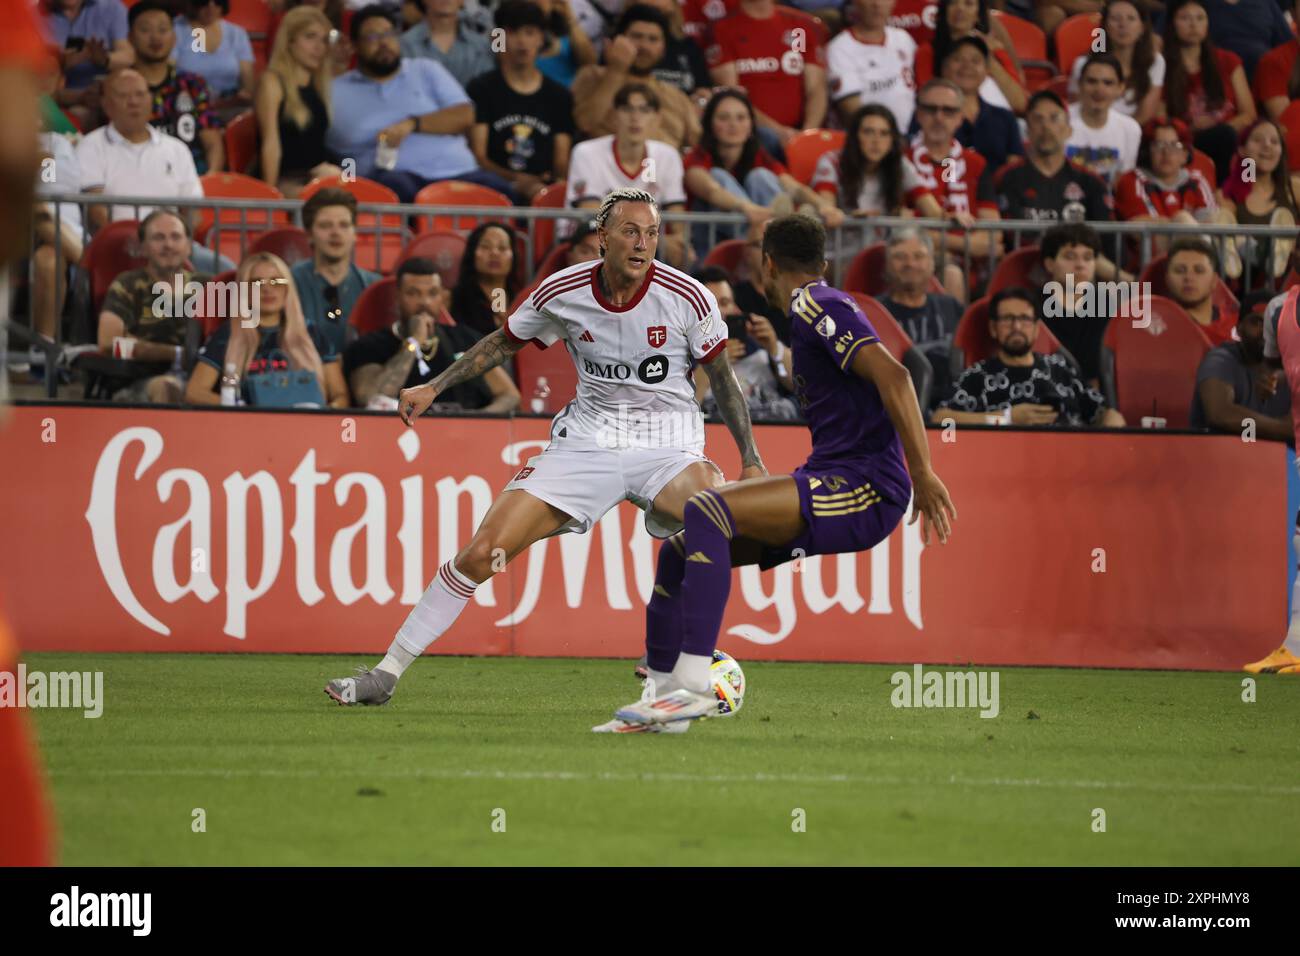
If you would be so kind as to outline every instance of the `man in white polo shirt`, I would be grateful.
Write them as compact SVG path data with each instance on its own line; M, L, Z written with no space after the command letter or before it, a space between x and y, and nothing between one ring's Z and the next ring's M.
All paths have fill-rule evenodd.
M568 168L566 206L573 208L600 208L604 196L616 189L633 188L647 191L664 211L677 211L685 208L684 172L680 153L672 146L657 139L660 103L653 89L643 82L635 81L620 86L613 100L615 133L582 142L573 148ZM677 268L687 268L691 251L682 223L665 224L665 233L660 241L664 260ZM573 222L565 222L561 229L561 239L574 231Z
M203 192L190 149L184 142L151 126L152 97L145 79L135 69L115 72L105 81L103 107L110 122L83 137L76 150L84 193L114 196L151 196L164 201L169 198L202 198ZM87 209L87 220L93 232L110 221L137 218L143 220L156 206L96 205ZM198 271L216 273L234 266L208 248L193 243L190 260Z

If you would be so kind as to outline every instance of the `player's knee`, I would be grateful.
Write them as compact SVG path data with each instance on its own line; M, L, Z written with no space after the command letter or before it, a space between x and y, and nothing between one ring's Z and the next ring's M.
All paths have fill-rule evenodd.
M509 559L505 550L485 536L477 535L455 558L455 566L463 574L478 583L482 583L499 571L503 570Z

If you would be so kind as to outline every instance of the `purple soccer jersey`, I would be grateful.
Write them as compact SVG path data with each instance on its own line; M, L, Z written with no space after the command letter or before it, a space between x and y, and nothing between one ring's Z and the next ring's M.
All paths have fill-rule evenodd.
M905 508L911 495L911 482L904 461L901 440L888 415L876 386L850 371L850 363L860 348L879 341L877 333L852 297L821 280L795 291L790 310L792 325L793 377L798 403L812 433L812 450L805 468L811 472L845 465L872 476L872 486L884 497Z

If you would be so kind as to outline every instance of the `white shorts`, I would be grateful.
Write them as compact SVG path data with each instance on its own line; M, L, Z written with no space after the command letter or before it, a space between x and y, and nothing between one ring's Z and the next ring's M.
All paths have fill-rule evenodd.
M605 513L627 499L645 512L646 531L654 538L667 538L682 530L682 523L652 512L651 505L662 489L689 465L702 461L722 473L707 456L689 450L670 448L610 449L584 443L580 445L552 445L528 461L503 490L522 490L570 515L572 519L560 532L586 533Z

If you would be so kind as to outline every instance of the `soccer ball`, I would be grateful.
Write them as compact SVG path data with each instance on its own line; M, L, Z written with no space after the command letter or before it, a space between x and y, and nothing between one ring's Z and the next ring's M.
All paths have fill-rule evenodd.
M718 716L730 716L740 709L743 704L746 689L745 676L738 662L728 654L720 650L714 650L711 668L711 676L714 689L718 699Z

